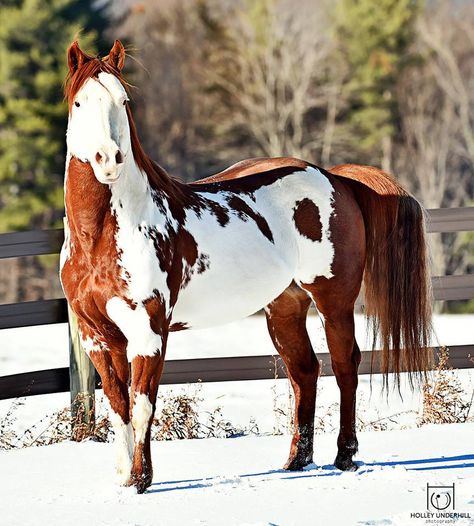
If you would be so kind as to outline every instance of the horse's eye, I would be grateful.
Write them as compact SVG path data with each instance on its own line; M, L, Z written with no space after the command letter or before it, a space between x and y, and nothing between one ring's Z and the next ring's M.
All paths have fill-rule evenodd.
M80 107L80 103L76 101L75 104L76 107Z
M125 100L124 98L123 105L125 106L127 102L126 98Z

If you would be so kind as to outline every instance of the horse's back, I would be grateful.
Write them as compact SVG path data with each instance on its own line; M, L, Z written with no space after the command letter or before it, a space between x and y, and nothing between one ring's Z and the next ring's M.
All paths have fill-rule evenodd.
M202 179L193 182L193 184L203 184L216 183L236 179L240 179L247 176L254 175L281 168L292 168L304 170L311 164L301 159L290 157L278 157L270 158L262 157L260 158L253 158L244 160L234 164L222 171L218 173Z

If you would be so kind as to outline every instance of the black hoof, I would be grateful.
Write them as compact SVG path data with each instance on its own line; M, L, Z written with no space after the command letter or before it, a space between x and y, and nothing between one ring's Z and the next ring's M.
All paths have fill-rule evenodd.
M132 474L126 486L134 486L138 494L143 494L152 483L152 475L138 475L132 473Z
M283 469L290 471L301 471L307 466L313 463L312 456L296 456L293 458L289 458L285 465L284 465Z
M357 471L358 467L358 465L354 463L352 459L352 455L344 454L346 455L337 455L337 456L334 463L335 467L342 471L347 471L352 472Z

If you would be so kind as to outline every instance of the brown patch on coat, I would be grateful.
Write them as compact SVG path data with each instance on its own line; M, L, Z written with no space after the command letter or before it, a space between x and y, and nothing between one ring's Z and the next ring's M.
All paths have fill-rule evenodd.
M316 204L308 198L304 198L303 200L296 202L296 206L294 208L293 219L298 232L303 236L315 242L317 241L321 241L322 237L322 227L319 210Z
M150 327L152 331L156 334L163 335L164 323L166 319L166 309L165 302L161 293L157 289L153 289L153 293L150 297L143 301L143 305L145 308L150 320Z
M230 219L229 215L229 211L224 207L218 203L209 199L203 200L203 207L207 208L216 219L220 226L225 227Z
M187 323L181 322L175 322L177 323L172 323L169 328L170 331L172 332L176 332L189 329L189 327Z
M129 366L125 350L126 340L122 340L120 346L114 345L107 352L101 351L91 351L90 358L101 378L102 386L111 406L112 410L120 416L126 425L130 420L129 411Z
M91 339L99 350L90 352L90 356L101 378L103 389L110 402L112 408L122 419L124 423L129 423L129 397L128 392L129 368L126 353L127 340L115 323L109 318L106 309L106 303L113 296L121 297L132 308L137 307L125 296L126 284L121 275L121 270L118 262L120 256L115 243L115 235L117 228L116 217L111 213L109 187L98 182L90 165L71 157L68 168L65 200L67 212L69 232L70 254L61 271L61 279L65 295L78 320L78 328L83 339Z
M203 273L210 268L210 260L209 255L205 254L206 253L201 253L198 260L196 268L197 274L201 274Z
M161 271L166 274L167 285L170 291L170 308L176 303L178 297L179 291L185 287L189 283L194 272L200 274L204 272L209 268L210 264L208 255L199 251L197 243L191 233L183 227L178 226L177 232L168 224L165 234L153 226L145 226L141 227L142 234L153 242L154 247Z

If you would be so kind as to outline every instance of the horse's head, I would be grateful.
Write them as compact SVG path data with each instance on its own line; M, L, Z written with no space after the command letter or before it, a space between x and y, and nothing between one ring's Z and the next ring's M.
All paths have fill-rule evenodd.
M76 41L68 48L68 57L69 73L66 81L65 94L69 104L69 117L67 133L67 143L69 153L85 162L90 162L97 180L105 184L114 183L120 177L125 161L129 155L132 155L127 103L128 98L121 76L126 52L121 42L116 40L108 56L102 59L84 54Z

